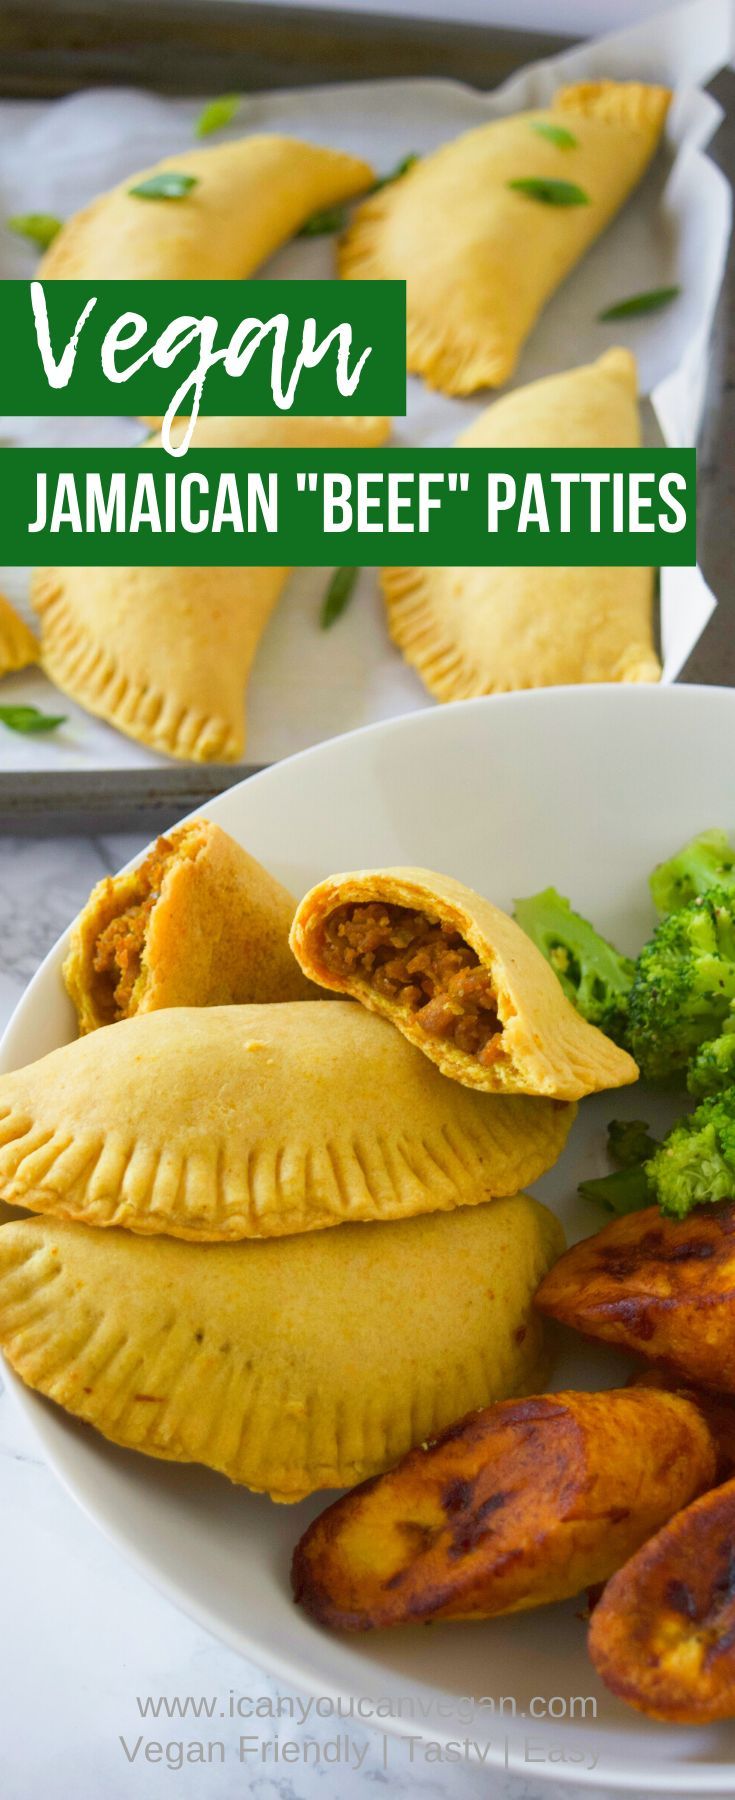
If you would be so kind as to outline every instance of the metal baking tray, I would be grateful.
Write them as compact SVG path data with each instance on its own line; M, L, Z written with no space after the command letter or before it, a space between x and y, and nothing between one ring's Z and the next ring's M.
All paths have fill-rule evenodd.
M570 40L557 36L423 19L211 0L34 0L3 0L0 16L0 97L46 99L89 86L130 85L176 94L262 89L400 76L443 76L489 90L528 62L563 51ZM735 250L731 241L727 269L714 326L704 424L698 459L698 553L704 576L719 602L679 677L680 681L735 686L735 600L731 597L732 523L735 512ZM174 766L162 769L0 775L0 828L14 831L90 827L101 822L109 829L171 820L254 771L247 766ZM708 153L733 182L735 178L735 72L727 69L716 78L709 90L725 109L724 121Z

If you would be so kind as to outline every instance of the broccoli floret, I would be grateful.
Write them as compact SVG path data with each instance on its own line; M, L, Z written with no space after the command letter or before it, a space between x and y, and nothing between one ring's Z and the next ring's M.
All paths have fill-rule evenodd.
M735 853L724 830L714 829L700 833L671 858L657 866L650 878L650 890L657 910L663 916L675 911L714 886L730 889L735 887Z
M730 1015L726 1020L720 1035L703 1043L699 1048L689 1065L687 1073L687 1088L692 1095L701 1098L718 1093L723 1089L735 1084L735 1016Z
M662 1211L680 1218L685 1217L696 1205L735 1198L735 1085L720 1094L704 1100L693 1113L677 1122L646 1166L646 1172L651 1200L656 1199Z
M700 1045L717 1034L735 999L735 890L713 889L664 919L638 957L630 997L627 1045L638 1063L643 1077L658 1082L682 1080L688 1063Z
M618 1042L622 1041L627 1024L628 1000L634 965L630 959L622 955L583 917L572 909L569 901L551 887L533 896L515 901L515 919L552 966L568 998L584 1018Z
M660 1144L649 1136L647 1126L640 1121L612 1121L608 1128L608 1146L611 1157L623 1164L614 1173L581 1183L578 1191L586 1198L602 1204L609 1212L620 1215L642 1209L657 1201L662 1211L683 1219L695 1206L735 1198L735 1084L703 1101L693 1113L677 1121ZM730 1039L735 1044L735 1027Z
M608 1149L611 1159L621 1166L613 1173L581 1183L578 1190L583 1197L600 1203L610 1212L620 1215L641 1209L652 1203L644 1164L658 1148L658 1143L649 1134L647 1124L641 1121L612 1120L608 1126Z
M639 1120L612 1120L608 1126L608 1148L611 1158L621 1167L626 1168L645 1162L653 1153L657 1146L657 1141L650 1136L647 1123Z

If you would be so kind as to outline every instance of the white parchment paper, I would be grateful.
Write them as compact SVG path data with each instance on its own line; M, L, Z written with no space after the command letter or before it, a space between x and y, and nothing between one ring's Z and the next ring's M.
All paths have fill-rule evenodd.
M701 88L733 56L731 0L690 0L641 25L532 66L489 95L446 81L399 80L247 96L227 135L273 130L351 150L386 170L408 151L426 152L488 118L548 102L559 83L587 75L664 81L676 89L662 151L636 195L550 303L524 351L513 386L594 358L613 342L628 345L637 355L642 393L650 397L649 440L692 445L700 423L710 330L726 258L731 212L730 186L704 153L722 114ZM352 727L431 704L418 678L389 643L375 570L363 570L348 613L327 635L318 629L319 608L330 570L295 571L260 647L249 687L247 763L267 763ZM189 148L202 102L106 88L51 103L0 103L0 218L36 210L66 216L108 186L165 156ZM90 769L161 764L166 761L107 727L58 694L39 671L25 671L3 683L3 699L22 700L69 715L67 724L51 737L27 738L0 733L0 769ZM660 583L664 680L675 679L715 604L698 570L665 570ZM448 444L492 396L450 401L410 378L406 418L395 420L394 439L403 444ZM24 443L136 443L142 432L132 420L0 420L0 437ZM262 277L327 278L334 274L334 246L329 238L290 243L261 272ZM677 283L683 292L667 310L611 324L598 323L599 311L630 294ZM28 277L35 267L34 251L9 233L0 231L0 277ZM0 570L0 586L28 615L27 570Z

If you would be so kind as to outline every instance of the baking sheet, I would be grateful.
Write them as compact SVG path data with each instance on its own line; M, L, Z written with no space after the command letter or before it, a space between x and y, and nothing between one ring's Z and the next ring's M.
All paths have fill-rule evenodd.
M720 108L700 88L733 54L730 0L690 0L649 22L528 68L489 96L445 81L374 82L247 97L227 136L272 129L343 147L387 168L408 151L423 152L491 117L547 103L561 81L594 75L663 80L676 88L663 151L633 200L550 303L524 352L513 386L592 358L614 341L630 345L638 357L641 387L651 400L648 442L694 443L701 415L711 322L724 268L730 225L731 188L703 152L721 117ZM433 703L388 640L375 571L362 571L351 608L329 635L319 631L318 613L329 570L296 570L262 643L250 682L247 764L270 762L341 731ZM135 90L108 90L80 93L58 103L7 102L0 105L0 204L3 216L35 210L66 215L123 176L190 145L200 100L164 99ZM159 757L85 714L64 696L67 724L50 738L0 738L0 772L171 766ZM700 635L715 603L698 570L663 571L661 609L664 680L674 679ZM394 422L397 443L446 444L487 402L488 395L462 402L435 395L411 378L406 418ZM4 420L0 432L7 440L29 443L135 443L141 434L134 421ZM300 278L334 274L331 239L293 242L262 270L261 275ZM683 294L664 312L604 325L596 320L600 309L631 293L677 282ZM58 710L58 694L38 671L23 672L3 683L3 697ZM37 260L32 250L6 232L0 243L0 276L30 276ZM0 570L0 586L24 610L28 572Z

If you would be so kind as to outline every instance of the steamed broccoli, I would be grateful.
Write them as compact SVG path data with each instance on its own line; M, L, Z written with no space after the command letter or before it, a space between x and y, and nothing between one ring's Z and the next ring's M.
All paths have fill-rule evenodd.
M715 1094L735 1083L735 1016L728 1016L719 1036L706 1041L700 1046L689 1065L687 1073L687 1086L690 1093L696 1097L704 1097Z
M641 1164L647 1160L658 1146L656 1141L650 1136L647 1123L639 1120L612 1120L608 1126L608 1149L611 1157L622 1169Z
M637 959L630 997L627 1045L639 1065L643 1077L655 1081L674 1081L683 1077L690 1060L700 1045L717 1034L735 999L735 889L714 888L664 919Z
M514 902L516 921L541 951L554 970L567 996L584 1018L618 1042L622 1041L626 1029L629 992L633 976L633 962L619 952L553 888L549 888L537 894Z
M726 833L718 828L700 833L671 858L657 866L650 878L650 889L657 911L664 916L679 909L714 886L730 889L735 887L735 850L731 847Z
M658 1147L658 1143L650 1136L646 1122L612 1120L608 1126L608 1149L610 1156L619 1166L613 1173L581 1183L578 1190L583 1197L600 1203L609 1211L620 1215L641 1209L651 1204L652 1198L648 1185L645 1164Z
M735 1198L735 1085L719 1094L704 1100L693 1113L677 1122L645 1167L651 1200L657 1200L662 1211L680 1218L685 1217L696 1205Z
M644 1208L656 1202L663 1212L683 1219L695 1206L735 1198L735 1085L703 1101L692 1114L677 1120L660 1145L648 1136L646 1127L637 1121L625 1125L615 1121L608 1127L609 1154L620 1161L621 1152L628 1160L612 1174L580 1184L579 1191L584 1197L601 1203L607 1210L619 1215ZM639 1151L642 1160L630 1160Z

